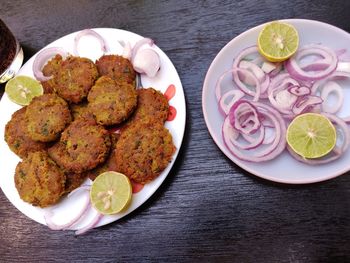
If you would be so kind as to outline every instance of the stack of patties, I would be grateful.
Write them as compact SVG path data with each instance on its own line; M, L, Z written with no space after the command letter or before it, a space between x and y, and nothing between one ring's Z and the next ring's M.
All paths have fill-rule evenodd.
M45 94L34 98L30 104L14 113L5 130L5 139L11 150L23 159L16 167L15 184L21 198L25 201L37 206L44 207L57 203L63 195L80 186L88 175L92 180L99 174L108 170L118 171L125 174L133 181L144 184L156 178L166 167L170 161L175 150L171 135L164 125L168 115L169 105L163 94L152 88L135 89L135 73L129 60L117 55L102 56L95 64L88 59L70 56L64 59L57 55L43 67L43 74L52 78L42 83Z

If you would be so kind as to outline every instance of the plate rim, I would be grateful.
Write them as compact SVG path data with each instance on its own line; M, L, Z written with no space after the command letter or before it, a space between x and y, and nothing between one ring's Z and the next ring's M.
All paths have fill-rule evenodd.
M206 98L210 88L206 88L208 82L210 77L210 73L214 70L213 67L216 63L221 53L225 52L230 46L234 42L240 41L240 39L264 26L264 25L273 21L280 21L288 23L309 23L316 24L330 28L340 33L350 35L350 33L342 29L330 24L321 21L306 19L291 18L289 19L281 19L268 21L250 28L236 36L226 43L215 56L210 65L206 73L203 84L202 91L202 109L205 123L210 135L214 141L216 145L225 156L233 163L252 175L272 182L284 184L297 185L301 185L308 184L317 183L329 180L337 177L349 171L350 169L342 169L338 171L330 176L322 178L295 180L291 181L286 179L281 179L273 177L263 173L257 173L254 169L249 166L250 162L240 161L242 160L231 158L233 157L225 145L221 145L216 136L214 136L214 132L212 128L209 123L209 119L207 111L205 104Z

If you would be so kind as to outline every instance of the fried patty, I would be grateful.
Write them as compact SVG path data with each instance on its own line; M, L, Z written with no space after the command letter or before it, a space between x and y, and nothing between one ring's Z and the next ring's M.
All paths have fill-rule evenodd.
M115 81L109 77L103 76L98 79L95 84L92 88L88 95L88 107L90 111L94 116L97 122L102 125L110 125L119 124L128 118L133 112L137 105L137 95L136 91L132 85L124 82L120 83Z
M88 107L88 103L85 101L78 104L70 104L70 108L73 119L74 120L81 118L94 120L94 116L93 115L90 111Z
M123 173L133 180L138 183L145 184L151 181L155 178L166 168L170 161L175 150L171 134L161 123L141 122L123 131L120 136L116 145L116 163L117 171Z
M117 171L115 156L116 150L115 151L116 143L120 135L116 133L110 133L111 142L111 146L110 153L106 159L106 161L95 168L87 172L88 173L88 177L93 181L99 175L104 172L109 171Z
M165 96L161 92L156 90L153 88L149 88L145 89L137 89L138 98L137 107L134 113L130 119L127 124L128 126L141 121L158 122L164 124L168 116L169 110L169 106L168 101Z
M108 76L118 82L126 82L133 85L136 77L136 74L130 61L127 59L121 56L117 55L104 55L96 61L96 65L99 73L102 76Z
M88 175L87 173L82 173L78 174L69 172L65 172L66 179L65 184L65 194L67 194L79 187L84 182Z
M97 69L95 65L92 61L87 58L83 58L79 57L70 56L63 60L60 64L58 69L53 79L54 89L57 94L69 102L78 103L87 97L88 93L93 85L95 81L98 77L98 73Z
M55 78L54 77L58 71L60 66L60 64L62 61L62 56L58 54L57 55L48 61L44 67L43 66L42 72L44 76L48 77L52 76L53 77L49 80L45 81L41 81L42 87L43 85L44 93L46 94L50 93L54 93L55 82Z
M59 141L52 146L48 150L50 156L60 167L69 172L77 173L81 173L94 168L99 164L105 161L110 149L110 139L108 131L104 129L101 125L97 125L93 120L77 119L70 124L63 132Z
M23 107L15 112L13 114L10 121L6 124L5 131L5 140L12 151L20 157L22 158L27 157L28 153L46 149L47 148L47 144L40 142L32 140L28 133L27 128L27 124L25 119L25 115L27 107Z
M71 121L71 116L70 111L68 105L65 100L61 98L55 94L45 94L34 98L31 102L27 107L26 113L26 117L28 133L33 140L37 141L48 142L56 140L60 135L60 134Z
M18 164L15 171L15 185L22 200L32 204L35 206L46 207L57 203L65 190L65 183L66 177L62 171L48 155L46 151L37 151L39 152L30 153L20 162Z

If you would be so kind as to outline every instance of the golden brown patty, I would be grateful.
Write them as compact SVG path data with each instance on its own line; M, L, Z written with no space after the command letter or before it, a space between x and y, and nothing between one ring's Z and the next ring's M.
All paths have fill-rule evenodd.
M98 79L95 84L92 88L88 95L88 106L90 111L94 116L97 122L102 125L111 125L118 124L122 122L128 118L137 106L137 95L136 91L132 85L127 83L118 83L109 77L103 76Z
M70 109L74 120L81 118L94 120L94 118L93 114L89 111L88 105L89 104L85 101L78 104L70 104Z
M5 140L12 151L20 157L22 158L27 157L28 153L46 149L48 147L45 143L32 140L28 133L27 128L27 124L25 118L26 108L28 107L24 107L14 112L11 119L6 125L5 130Z
M126 82L133 85L136 77L136 74L130 61L127 59L117 55L105 55L96 61L96 65L98 69L99 74L102 76L108 76L118 82Z
M95 168L99 164L105 161L110 149L110 139L108 131L101 126L96 124L94 121L83 119L77 119L70 124L63 132L59 141L48 150L51 157L61 168L70 172L79 173Z
M156 90L152 88L145 89L137 89L138 98L137 107L134 113L130 119L127 124L128 126L136 122L143 121L158 122L164 124L168 116L169 109L169 105L167 100L161 92Z
M67 103L61 98L55 94L45 94L34 98L28 106L26 112L27 129L29 134L32 139L38 141L47 142L56 140L64 129L71 121L71 116L69 108Z
M69 193L80 186L85 180L87 177L87 173L82 173L78 174L69 172L65 172L66 179L65 184L65 193Z
M110 133L111 143L111 149L109 154L105 162L99 165L95 168L87 172L88 173L88 177L92 180L95 180L96 177L102 173L108 171L117 171L115 156L115 149L116 143L120 135L116 133Z
M54 76L54 88L58 95L70 102L74 103L78 103L83 100L87 96L89 91L98 77L98 72L96 67L94 63L89 59L85 58L70 56L61 62L58 70Z
M59 167L50 158L47 153L43 151L38 151L40 152L29 153L27 157L23 159L23 161L18 163L15 173L15 185L22 200L23 200L36 206L44 207L52 205L58 202L65 190L65 183L66 177Z
M43 81L41 83L43 87L44 91L45 94L52 93L54 93L55 79L54 77L59 69L60 65L60 64L62 61L62 56L58 54L57 55L47 62L45 66L43 67L42 71L44 76L48 77L52 76L51 80Z
M122 132L116 146L116 163L118 172L124 173L131 179L139 183L144 184L149 182L158 176L168 165L175 150L175 147L172 141L172 137L168 130L162 125L158 123L145 123L141 122Z

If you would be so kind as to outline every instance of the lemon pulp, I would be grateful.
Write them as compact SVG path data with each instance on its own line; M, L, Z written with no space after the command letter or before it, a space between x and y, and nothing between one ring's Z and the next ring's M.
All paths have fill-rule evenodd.
M123 174L117 172L109 171L101 174L94 180L91 187L90 196L91 202L94 208L98 211L103 214L113 214L117 213L121 211L128 206L131 200L132 194L132 187L129 178Z
M258 49L262 56L263 56L268 60L272 62L280 62L285 60L292 56L297 50L299 45L299 38L298 33L295 27L289 24L277 21L267 23L261 31L258 37Z
M336 143L336 130L334 126L328 118L320 114L312 113L306 113L296 117L289 125L287 130L286 139L288 144L296 153L305 158L318 158L324 156L330 152L334 147Z
M43 94L43 88L40 82L28 76L18 76L8 81L5 87L5 91L9 99L14 102L20 105L28 105L34 97L38 96Z

